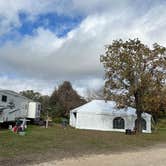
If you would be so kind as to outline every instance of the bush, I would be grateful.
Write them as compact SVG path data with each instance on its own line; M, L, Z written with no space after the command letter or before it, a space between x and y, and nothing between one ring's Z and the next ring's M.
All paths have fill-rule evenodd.
M53 122L56 123L62 123L62 118L60 117L55 117L57 118L53 118Z

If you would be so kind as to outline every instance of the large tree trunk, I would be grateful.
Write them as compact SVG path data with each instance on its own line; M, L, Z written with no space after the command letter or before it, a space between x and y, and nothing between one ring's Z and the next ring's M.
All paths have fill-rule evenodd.
M137 117L136 130L138 133L142 133L142 122L141 113L142 115L141 111L138 111L137 109L136 114L137 112Z
M142 113L141 98L141 92L138 91L134 94L135 98L136 111L137 117L136 125L135 128L136 126L136 130L138 133L142 133L142 116L141 118Z
M152 113L152 114L155 124L157 124L158 120L158 114L156 112Z

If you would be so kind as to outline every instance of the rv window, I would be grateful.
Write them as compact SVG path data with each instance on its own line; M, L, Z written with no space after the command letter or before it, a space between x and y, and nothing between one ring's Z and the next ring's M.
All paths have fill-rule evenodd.
M41 104L38 104L38 109L40 112L41 108Z
M7 102L7 96L3 95L2 96L1 101L3 102Z

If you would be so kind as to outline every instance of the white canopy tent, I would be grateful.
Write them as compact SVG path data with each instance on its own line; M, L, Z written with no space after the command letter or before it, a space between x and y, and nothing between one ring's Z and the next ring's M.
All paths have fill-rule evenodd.
M73 110L70 111L70 125L73 127L81 129L104 130L102 131L114 131L125 132L125 129L129 129L133 130L135 126L136 120L137 118L135 109L130 107L121 109L116 108L116 103L113 101L109 101L105 102L104 100L94 100L90 102ZM142 120L143 132L146 133L151 133L151 115L146 113L142 113Z

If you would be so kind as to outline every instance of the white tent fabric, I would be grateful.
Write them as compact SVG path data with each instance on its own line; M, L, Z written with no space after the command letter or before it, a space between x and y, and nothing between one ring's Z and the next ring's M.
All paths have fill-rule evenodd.
M135 109L130 107L121 109L116 108L116 103L113 101L109 101L105 102L104 100L94 100L84 105L74 109L70 111L70 125L76 128L83 129L103 130L106 131L117 131L124 132L126 128L127 129L131 129L132 130L135 126L135 121L137 118ZM151 133L151 115L143 112L142 117L144 121L145 119L146 126L143 132L147 133ZM118 118L124 120L124 128L116 128L113 123L115 118Z

